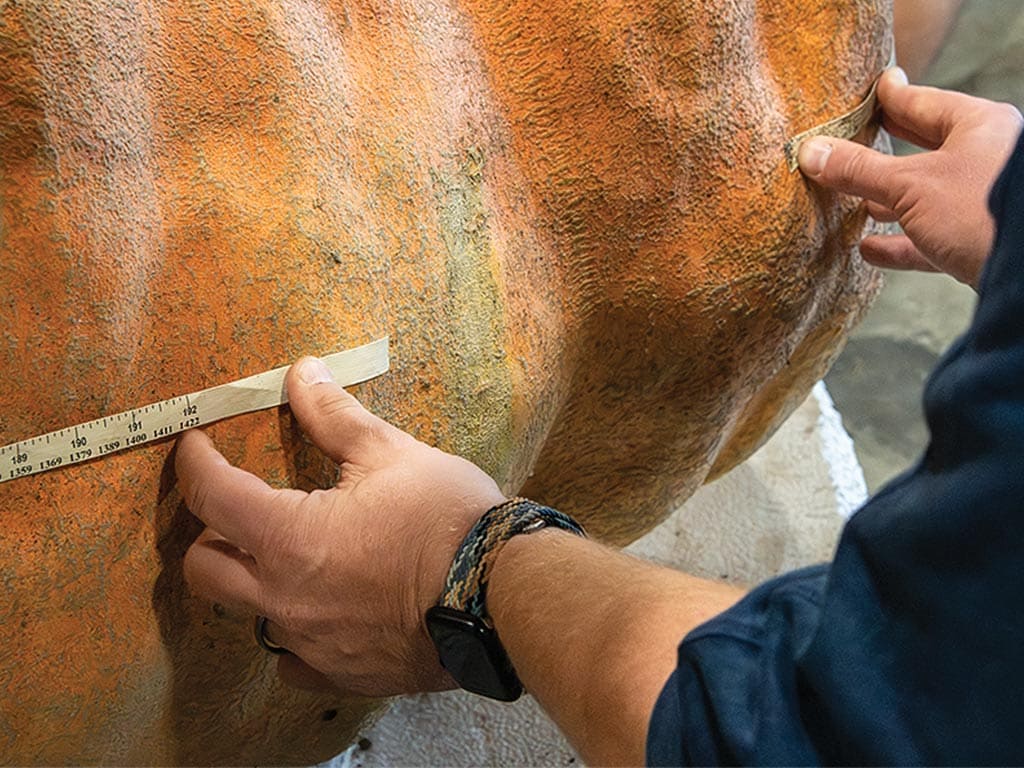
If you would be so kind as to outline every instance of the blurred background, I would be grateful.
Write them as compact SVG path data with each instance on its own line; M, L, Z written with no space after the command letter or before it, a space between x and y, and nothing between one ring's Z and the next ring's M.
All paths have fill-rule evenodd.
M884 289L825 380L851 438L871 493L915 463L928 443L921 403L923 383L943 352L966 328L974 311L974 290L942 275L886 271ZM911 82L930 84L1024 107L1024 0L895 0L898 63L908 72ZM904 154L915 149L899 142L894 151Z

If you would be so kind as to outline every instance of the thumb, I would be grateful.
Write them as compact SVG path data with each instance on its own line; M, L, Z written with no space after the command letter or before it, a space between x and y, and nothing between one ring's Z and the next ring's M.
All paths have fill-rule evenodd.
M335 382L329 369L323 361L314 357L304 357L290 368L284 380L290 406L302 429L319 449L337 463L349 462L368 464L377 456L380 445L389 442L389 433L398 431L365 409L356 399Z
M891 209L899 198L894 183L894 172L901 162L901 158L890 156L855 142L829 137L813 137L803 142L798 149L798 161L802 172L815 183L839 192L875 201Z

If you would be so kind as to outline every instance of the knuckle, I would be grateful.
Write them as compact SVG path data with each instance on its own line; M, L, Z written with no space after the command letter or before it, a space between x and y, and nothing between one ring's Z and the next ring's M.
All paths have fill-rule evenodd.
M267 497L266 506L280 514L266 514L252 522L254 551L260 553L264 561L276 563L277 559L286 564L298 558L303 554L305 542L300 538L303 531L302 522L306 519L297 507L294 498L287 489L276 489Z
M834 180L844 186L854 186L860 183L865 173L865 157L863 151L844 152L834 160L839 161L831 164Z
M315 406L322 416L335 419L358 419L360 412L365 413L365 409L350 395L342 387L323 387L324 391L319 394Z
M207 482L200 478L192 478L191 481L186 483L183 490L183 496L185 504L192 514L198 517L202 517L202 513L208 506L208 500L210 497L210 490Z
M929 111L929 101L934 98L933 92L928 87L912 87L901 89L899 104L898 113L913 120L918 119L918 116Z
M329 420L338 428L342 429L358 441L377 442L387 441L394 430L385 422L363 407L360 402L340 388L336 393L328 394L322 403L321 413L324 418Z

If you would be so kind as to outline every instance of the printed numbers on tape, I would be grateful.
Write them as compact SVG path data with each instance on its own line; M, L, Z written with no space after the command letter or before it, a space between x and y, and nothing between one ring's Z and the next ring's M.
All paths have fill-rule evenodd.
M283 384L288 365L232 382L53 431L0 447L0 483L87 461L175 435L186 430L245 413L275 407L288 401ZM339 384L349 386L366 381L386 372L389 367L389 343L386 337L365 345L322 357Z

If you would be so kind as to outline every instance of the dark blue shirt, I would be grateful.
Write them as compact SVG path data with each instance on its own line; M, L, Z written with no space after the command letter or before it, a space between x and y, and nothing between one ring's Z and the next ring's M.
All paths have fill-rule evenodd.
M919 464L872 497L845 527L833 563L790 573L758 587L736 606L691 632L679 647L678 665L655 706L648 738L648 762L654 765L803 764L1024 764L1024 136L992 191L989 204L997 223L996 242L981 281L977 311L968 332L944 356L926 384L924 404L932 440Z

